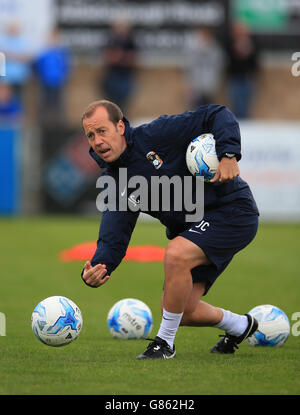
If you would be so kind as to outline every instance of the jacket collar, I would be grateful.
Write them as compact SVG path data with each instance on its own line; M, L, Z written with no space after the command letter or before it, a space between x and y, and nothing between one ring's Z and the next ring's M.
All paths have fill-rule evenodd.
M99 155L90 147L89 152L90 156L95 160L100 167L101 168L115 167L119 167L126 166L129 159L130 153L133 145L132 130L132 129L128 120L124 117L123 116L123 121L125 125L125 132L124 134L127 145L125 150L124 151L116 161L109 163L108 163L101 159Z

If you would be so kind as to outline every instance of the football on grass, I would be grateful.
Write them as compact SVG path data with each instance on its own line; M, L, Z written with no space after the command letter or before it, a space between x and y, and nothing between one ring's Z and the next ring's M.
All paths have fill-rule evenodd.
M107 323L109 331L113 337L121 339L135 339L146 338L151 331L153 323L152 313L149 307L143 302L137 299L127 298L128 299L123 299L114 304L112 308L109 311L107 318Z
M47 345L57 347L66 345L74 341L79 335L82 327L83 321L81 312L78 306L74 302L67 298L62 296L53 296L45 299L36 306L32 314L31 320L33 332L41 342Z
M216 153L214 136L211 134L203 134L193 140L189 145L186 152L186 163L189 170L192 175L197 176L203 176L205 181L211 180L214 176L216 172L219 165L219 161Z
M261 305L256 307L249 311L249 313L256 318L259 324L257 331L251 336L246 339L248 343L253 346L282 346L287 340L289 336L290 330L290 324L288 318L284 312L279 308L275 306L271 305Z

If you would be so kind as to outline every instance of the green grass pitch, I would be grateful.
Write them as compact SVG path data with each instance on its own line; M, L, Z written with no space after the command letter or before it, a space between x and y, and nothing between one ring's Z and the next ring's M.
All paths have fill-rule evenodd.
M92 289L84 285L80 278L82 262L63 263L58 260L59 252L78 243L97 240L99 222L96 218L52 217L9 219L0 219L1 268L0 311L6 315L6 336L0 336L0 395L86 394L109 395L188 395L299 394L300 389L299 366L300 337L291 335L285 345L279 348L253 348L246 343L232 356L211 355L209 351L222 332L214 328L180 328L176 337L177 355L175 359L164 361L138 361L134 358L147 347L148 341L142 340L125 341L113 339L106 328L106 317L109 309L118 300L129 297L141 299L152 308L154 320L153 337L158 329L160 322L160 299L163 281L163 265L159 263L144 263L123 262L106 285L97 289ZM204 299L210 303L243 314L258 304L274 304L283 309L291 321L292 314L300 310L299 248L300 224L261 224L256 239L242 252L238 254ZM73 300L81 309L83 316L83 329L78 339L70 345L60 348L51 348L38 341L32 331L30 321L32 311L39 301L53 295L63 295ZM163 227L155 223L139 223L133 233L131 244L155 244L166 247L167 242Z

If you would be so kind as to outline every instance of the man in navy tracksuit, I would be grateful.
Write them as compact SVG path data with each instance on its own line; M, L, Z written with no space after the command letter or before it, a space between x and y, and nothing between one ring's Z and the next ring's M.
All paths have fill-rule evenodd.
M82 272L82 278L88 286L97 287L107 282L112 272L120 263L124 257L139 214L137 208L139 200L133 197L133 189L127 186L130 179L136 176L143 176L149 185L153 176L181 177L184 184L184 176L191 176L186 165L185 156L188 145L195 138L204 133L212 133L216 141L216 151L220 162L215 177L209 182L204 182L204 214L200 221L192 222L185 221L188 213L184 205L179 212L170 201L169 209L150 210L146 212L156 218L167 228L167 235L171 240L166 248L164 261L165 279L162 300L162 321L156 337L148 346L145 352L139 355L137 359L170 358L175 356L174 339L179 325L200 326L212 326L225 330L224 337L211 349L211 353L234 353L240 343L257 329L257 321L250 315L240 315L211 305L201 300L219 275L223 272L235 254L249 244L256 234L258 223L258 211L248 184L239 177L238 161L241 157L240 132L238 124L232 113L225 106L211 105L199 107L197 111L168 116L162 116L147 124L132 128L118 106L108 101L96 101L89 105L82 117L83 126L90 145L90 154L109 177L115 179L117 207L125 196L128 208L106 210L103 214L96 251L91 261L87 261ZM120 171L126 171L128 182L120 187ZM190 197L195 198L195 186ZM130 208L130 204L135 204L135 209Z

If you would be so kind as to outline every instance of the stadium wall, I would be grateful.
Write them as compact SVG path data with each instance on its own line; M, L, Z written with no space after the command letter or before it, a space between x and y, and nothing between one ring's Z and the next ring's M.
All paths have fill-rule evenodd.
M300 96L299 92L300 82L300 77L293 76L291 70L292 66L291 53L281 58L273 60L267 57L262 63L261 70L256 85L252 111L252 119L299 120ZM133 119L144 117L155 117L164 113L178 113L186 109L184 87L184 74L181 66L145 66L140 67L137 73L137 84L136 89L126 112L128 118ZM78 126L82 111L88 103L103 96L99 86L103 70L91 62L79 61L74 67L70 81L68 85L66 98L67 104L67 125ZM27 87L27 112L29 124L36 124L36 110L38 103L38 88L33 78ZM229 105L227 97L226 80L225 75L220 83L220 87L214 102L225 105Z

